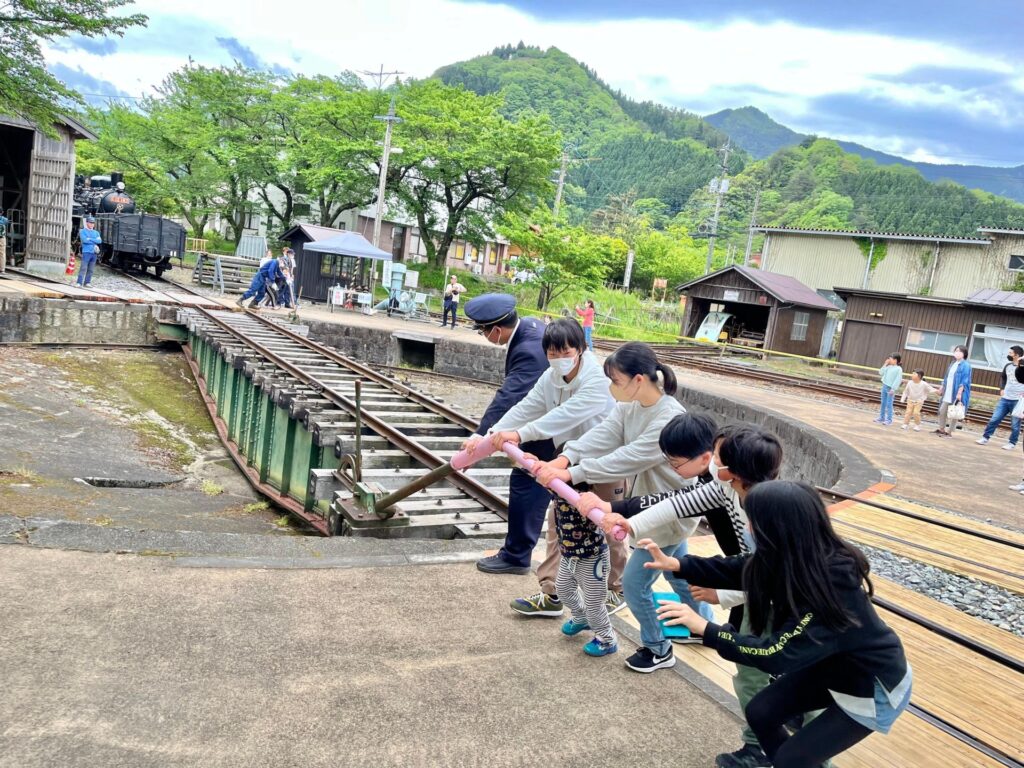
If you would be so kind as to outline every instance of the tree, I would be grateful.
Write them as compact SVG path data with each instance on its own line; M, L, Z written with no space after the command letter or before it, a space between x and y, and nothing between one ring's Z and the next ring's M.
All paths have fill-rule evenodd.
M416 218L430 262L441 267L451 245L458 236L480 245L493 236L494 223L501 215L522 213L553 192L550 179L558 162L561 140L545 116L524 115L515 123L500 115L501 98L494 96L482 97L463 89L446 86L436 81L422 81L398 88L398 111L403 120L395 130L395 144L403 148L400 163L388 177L396 183L396 194L403 207Z
M0 6L0 113L18 116L50 133L61 112L82 107L82 97L46 70L40 43L78 34L89 38L113 35L122 36L127 29L145 24L148 18L141 14L118 16L109 15L116 9L131 4L131 0L5 0Z
M627 249L626 244L617 238L593 234L580 227L574 227L557 222L546 208L540 207L527 215L516 213L507 213L501 227L502 234L523 253L516 260L516 267L534 272L539 291L537 308L544 311L548 304L571 287L597 288L608 273L608 264L623 257Z

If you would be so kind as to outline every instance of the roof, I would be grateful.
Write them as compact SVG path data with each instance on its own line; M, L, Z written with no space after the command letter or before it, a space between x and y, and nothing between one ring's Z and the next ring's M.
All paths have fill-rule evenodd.
M303 253L315 252L333 254L386 261L392 261L392 254L375 247L363 236L354 232L344 232L325 239L308 243L303 248Z
M290 241L294 233L300 232L307 237L310 242L318 242L345 233L347 230L326 227L308 224L299 224L294 226L281 235L279 240L286 241Z
M682 292L688 288L731 271L735 271L756 285L782 303L830 311L837 311L837 307L822 297L816 292L793 277L739 265L734 265L678 286L675 291Z
M934 242L942 242L977 245L991 245L991 240L987 238L982 239L954 236L872 231L792 228L788 227L754 227L755 231L771 234L771 233L842 237L856 237L886 240L900 240Z
M906 301L918 303L938 304L958 306L964 303L956 299L930 296L912 295L903 293L872 290L868 289L835 287L834 291L841 297L845 299L850 296L861 296L871 298L889 299L899 301Z
M71 117L62 114L59 118L59 123L68 128L71 134L72 140L81 139L96 140L97 136L89 129L77 120ZM13 116L0 114L0 124L5 124L36 131L37 126L26 120Z
M964 304L972 304L1003 308L1024 310L1024 293L992 289L981 289L964 300Z
M979 227L977 230L978 232L994 234L1005 234L1016 235L1024 237L1024 228L993 228Z

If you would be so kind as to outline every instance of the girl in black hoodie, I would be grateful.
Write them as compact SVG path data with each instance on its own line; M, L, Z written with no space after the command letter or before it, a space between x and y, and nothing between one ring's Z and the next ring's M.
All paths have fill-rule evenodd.
M684 624L724 658L781 676L751 700L744 714L775 768L815 767L876 731L887 733L910 699L912 675L898 637L877 615L869 598L872 593L868 562L861 552L837 536L818 493L808 484L773 480L754 487L746 498L745 508L756 548L752 554L725 558L666 557L650 540L639 541L653 557L647 567L674 571L692 584L718 589L744 589L753 635L738 635L731 626L711 624L683 604L664 603L658 613L671 624ZM797 715L816 710L825 711L791 737L782 725Z

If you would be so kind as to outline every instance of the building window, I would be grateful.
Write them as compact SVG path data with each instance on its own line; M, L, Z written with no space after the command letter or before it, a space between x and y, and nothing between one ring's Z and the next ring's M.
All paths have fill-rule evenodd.
M1024 255L1011 255L1009 260L1008 269L1012 271L1024 271Z
M455 248L455 260L461 261L464 259L465 247L464 243L459 242Z
M986 370L1001 371L1007 363L1008 348L1013 345L1024 346L1024 329L986 324L976 324L969 345L969 359L973 366Z
M321 254L321 276L326 277L331 277L335 274L334 269L333 261L335 257L329 254Z
M488 247L488 263L491 265L496 265L498 256L498 249L496 245L493 245Z
M805 341L807 336L810 314L806 312L795 311L793 323L790 339L794 341Z
M248 210L243 213L244 224L243 222L243 228L246 229L254 230L259 228L260 216L258 212L254 210Z
M958 334L916 329L911 329L907 334L906 349L948 355L954 347L965 342L964 337Z

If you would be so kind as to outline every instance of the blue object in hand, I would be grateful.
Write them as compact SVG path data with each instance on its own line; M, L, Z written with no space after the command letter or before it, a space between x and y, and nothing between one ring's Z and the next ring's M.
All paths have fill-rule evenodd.
M675 638L684 638L690 636L690 630L686 627L682 625L667 626L664 619L659 618L659 622L662 627L664 637L668 639ZM675 592L653 592L653 601L656 608L662 607L660 601L670 601L680 603L682 602L679 597Z

